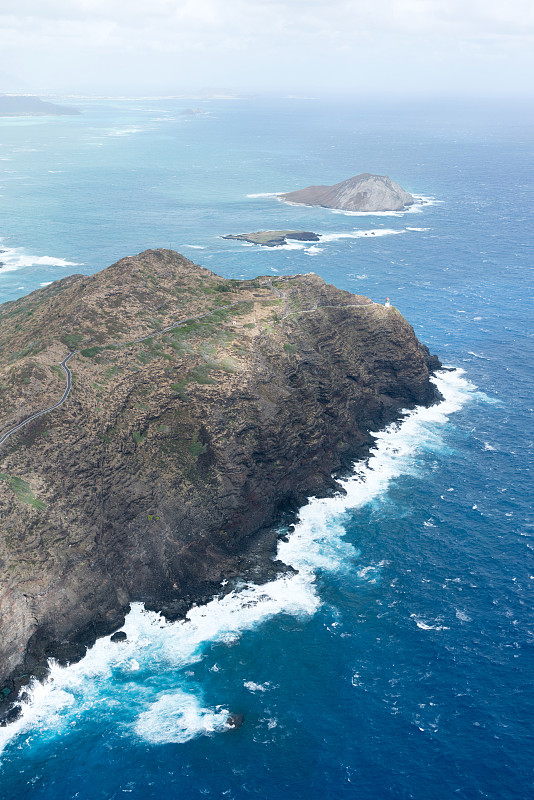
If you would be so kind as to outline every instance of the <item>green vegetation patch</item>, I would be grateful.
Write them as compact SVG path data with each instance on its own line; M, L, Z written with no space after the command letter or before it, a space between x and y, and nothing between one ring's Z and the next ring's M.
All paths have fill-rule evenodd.
M104 348L99 346L93 346L93 347L82 349L80 352L82 356L88 358L92 358L102 352Z
M58 365L52 365L51 364L50 369L56 376L58 378L62 380L64 379L64 375L62 370L60 366Z
M27 504L37 509L42 510L46 509L46 504L39 498L35 496L28 482L25 481L21 478L14 476L9 476L4 473L0 473L0 480L6 481L9 485L19 501Z
M84 339L84 334L66 333L61 337L61 341L68 347L72 350L75 350Z
M141 431L134 431L133 433L133 437L136 443L140 444L146 439L147 435L148 434L142 435Z
M188 381L193 381L200 384L213 384L216 382L209 375L211 368L208 364L203 364L195 367L189 372L188 377Z

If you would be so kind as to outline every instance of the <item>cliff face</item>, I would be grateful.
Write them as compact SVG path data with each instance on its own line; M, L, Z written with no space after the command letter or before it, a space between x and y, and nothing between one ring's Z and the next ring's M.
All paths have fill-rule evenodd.
M74 386L64 405L27 425L0 446L0 690L10 700L29 674L43 674L47 655L69 660L82 654L87 643L119 626L130 601L140 599L176 618L190 603L216 591L222 579L248 574L260 580L271 570L276 535L268 531L283 509L296 508L310 494L326 493L332 485L331 473L367 451L370 431L393 419L401 408L434 400L428 370L440 365L417 340L410 325L394 310L327 285L315 275L239 282L222 279L171 251L157 250L124 259L93 277L73 276L0 308L0 384L3 388L0 436L23 418L58 401L66 383L57 366L71 348L80 351L70 359ZM197 318L167 332L157 333L179 319ZM133 341L152 333L157 335L140 342Z
M310 186L304 189L281 195L282 199L298 204L315 205L330 208L354 211L374 212L379 211L398 211L414 204L414 197L386 176L372 175L368 173L363 173L331 186Z

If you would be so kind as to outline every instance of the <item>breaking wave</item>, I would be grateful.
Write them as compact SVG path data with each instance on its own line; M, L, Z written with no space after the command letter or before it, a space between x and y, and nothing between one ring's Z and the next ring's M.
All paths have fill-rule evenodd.
M65 259L51 256L36 256L29 254L22 248L2 248L0 239L0 273L14 271L26 267L47 266L68 267L81 265L77 262L72 262Z

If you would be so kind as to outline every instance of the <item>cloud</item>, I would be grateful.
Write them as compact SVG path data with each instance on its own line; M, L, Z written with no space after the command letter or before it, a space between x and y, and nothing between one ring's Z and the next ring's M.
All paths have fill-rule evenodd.
M463 81L494 63L510 58L510 69L530 62L534 32L534 4L521 0L502 2L475 0L149 0L2 0L0 15L0 49L10 70L30 81L33 75L53 85L88 84L93 81L121 82L129 72L133 83L169 83L169 71L179 70L198 75L199 81L215 82L240 80L264 85L268 76L274 81L317 82L323 84L355 74L358 68L386 80L388 68L413 81L422 55L430 70L456 58L463 60L466 70Z

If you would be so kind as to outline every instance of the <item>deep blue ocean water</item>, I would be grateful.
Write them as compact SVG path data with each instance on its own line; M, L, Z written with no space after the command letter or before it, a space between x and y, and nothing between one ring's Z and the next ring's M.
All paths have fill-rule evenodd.
M136 605L127 620L128 643L120 646L101 639L79 665L52 669L53 681L35 688L22 720L0 732L0 797L4 800L94 800L162 798L428 800L499 798L525 800L534 796L533 754L534 676L532 461L532 317L534 113L523 106L255 99L201 103L206 115L180 115L187 103L174 100L80 100L82 117L0 119L0 301L13 299L72 272L93 273L121 257L152 247L171 247L228 278L313 271L336 285L383 303L387 294L434 353L455 370L437 377L444 401L430 409L418 409L377 437L375 453L344 482L345 496L309 502L280 556L299 568L299 574L259 588L253 586L192 611L187 624L168 624ZM316 183L333 183L363 171L388 175L424 200L415 211L400 215L351 215L287 205L268 195ZM313 230L323 235L316 245L267 250L220 239L222 234L285 228ZM239 731L224 729L228 710L246 715Z

